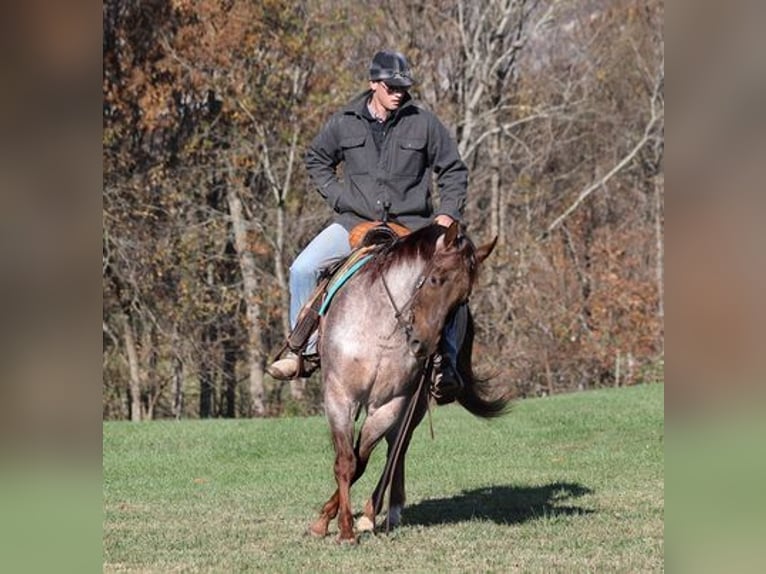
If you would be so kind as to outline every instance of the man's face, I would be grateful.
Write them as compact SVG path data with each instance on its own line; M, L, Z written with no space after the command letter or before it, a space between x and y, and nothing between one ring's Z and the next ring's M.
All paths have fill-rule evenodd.
M389 86L383 81L374 81L369 83L373 92L373 96L381 106L390 111L396 110L401 105L407 93L407 88L393 86Z

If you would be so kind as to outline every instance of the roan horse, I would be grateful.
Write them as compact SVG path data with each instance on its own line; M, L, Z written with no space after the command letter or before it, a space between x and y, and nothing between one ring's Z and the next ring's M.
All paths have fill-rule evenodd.
M398 524L405 500L404 483L404 458L413 430L422 419L428 407L428 394L421 391L431 356L437 348L445 321L450 313L468 299L477 276L479 264L493 251L495 240L477 249L455 223L447 229L434 224L397 240L368 263L338 292L320 324L319 350L323 373L324 406L336 455L334 468L337 490L324 505L318 518L308 531L315 536L327 536L329 522L338 515L339 541L355 542L350 495L351 485L362 476L372 451L382 437L389 443L386 467L357 524L359 531L373 531L386 489L390 486L387 528ZM483 387L487 382L474 379L471 367L473 328L469 315L468 328L458 361L458 372L463 383L455 399L475 416L488 417L502 415L508 402L505 396L490 398ZM355 423L363 408L367 413L354 445ZM402 427L401 441L396 441Z

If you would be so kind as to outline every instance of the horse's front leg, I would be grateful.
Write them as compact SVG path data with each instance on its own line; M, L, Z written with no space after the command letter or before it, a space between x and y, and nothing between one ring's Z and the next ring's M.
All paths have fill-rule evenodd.
M323 506L319 516L315 522L313 522L309 528L309 533L316 537L323 537L327 535L330 521L336 517L337 515L339 504L339 492L336 488L335 492L331 497Z
M326 536L329 523L339 513L338 522L340 530L339 541L354 541L353 524L350 501L350 491L351 483L357 478L355 454L352 449L353 427L353 420L347 420L341 425L331 424L334 449L336 454L334 468L337 489L333 495L324 505L317 520L310 526L309 533L315 536Z
M336 452L335 471L336 480L338 487L338 523L339 531L338 542L355 542L355 537L353 529L353 521L350 496L350 489L356 466L356 459L352 447L352 440L350 434L344 431L333 431L333 438Z
M319 537L325 537L327 533L330 521L336 517L338 513L340 497L340 490L337 488L332 497L324 505L318 519L310 526L309 531L312 535ZM350 483L351 486L363 475L369 459L371 449L360 449L361 441L361 437L354 451L355 459L355 464L354 473Z
M394 468L391 487L389 495L389 507L386 518L386 531L395 528L400 524L402 511L406 501L405 484L405 470L406 452L410 441L408 437L406 444L403 447L401 455Z
M397 459L394 464L390 481L391 487L389 495L389 508L386 519L386 529L394 528L399 524L403 507L406 500L405 487L405 458L414 430L422 420L427 409L427 399L423 396L417 405L409 426L406 430ZM364 516L371 524L375 523L376 516L381 509L388 482L384 473L380 477L371 497L366 503L364 511ZM387 462L395 455L395 445L400 425L396 425L385 437L388 445Z
M364 510L365 522L374 526L378 514L382 509L385 494L390 482L391 489L389 493L389 508L386 516L385 527L386 531L399 525L402 509L406 499L404 483L404 462L411 437L405 437L396 461L392 461L395 446L396 432L392 433L386 437L388 445L386 464L395 464L389 476L384 472L380 477L371 497L367 500Z

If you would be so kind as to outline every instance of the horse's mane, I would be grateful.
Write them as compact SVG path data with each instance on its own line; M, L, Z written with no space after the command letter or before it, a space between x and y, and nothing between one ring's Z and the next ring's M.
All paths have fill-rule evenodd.
M444 234L445 228L437 224L430 224L396 240L390 244L383 247L381 251L381 256L375 257L369 264L367 269L368 277L372 280L381 276L394 264L418 260L428 261L433 257L436 247L436 243L439 237Z
M381 248L381 255L376 257L366 267L366 273L369 280L373 281L379 278L393 265L417 260L430 261L434 256L438 238L446 232L446 228L438 224L433 223L396 240L392 243ZM475 280L478 269L474 255L475 247L472 241L462 233L458 236L460 243L470 249L471 255L469 262L469 270L471 281Z
M437 224L431 224L398 239L390 243L374 246L370 252L373 256L372 260L366 264L365 268L372 278L378 278L394 263L421 258L427 260L434 255L437 238L444 233L445 228ZM352 251L350 255L334 258L319 269L320 278L331 276L349 260L356 253ZM385 256L393 252L393 256Z
M393 265L418 260L430 261L434 255L438 238L446 232L446 228L436 223L432 223L390 243L377 246L370 253L374 255L372 260L365 265L364 271L368 279L372 281L378 279ZM331 276L350 258L354 255L354 251L350 255L337 258L330 261L320 269L320 278ZM469 262L469 272L471 276L471 281L475 280L478 269L475 258L472 256ZM471 253L475 252L475 247L472 241L465 235L461 233L458 240L470 246Z

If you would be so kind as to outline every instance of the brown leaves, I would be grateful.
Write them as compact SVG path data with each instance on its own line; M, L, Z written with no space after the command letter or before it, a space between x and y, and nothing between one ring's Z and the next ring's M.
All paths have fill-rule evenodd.
M405 6L392 17L376 5L322 0L302 4L284 0L107 2L104 20L104 265L123 281L124 300L135 307L137 323L161 326L159 369L167 369L173 353L185 354L186 369L219 368L221 341L244 341L244 295L233 246L225 191L234 185L242 201L247 227L247 247L257 260L260 287L257 294L266 344L273 350L281 336L287 264L330 216L300 167L300 154L327 116L364 87L369 56L384 45L406 50L420 80L414 92L462 139L468 119L475 122L467 219L472 233L484 241L494 234L492 222L504 233L471 300L478 326L479 367L515 382L522 395L614 383L616 357L631 357L639 365L653 361L662 350L662 319L659 312L657 224L661 219L661 189L655 202L651 169L662 169L657 157L638 157L592 194L543 241L540 233L570 205L579 192L603 176L639 139L649 111L649 95L661 45L656 21L641 16L642 5L633 0L555 3L556 14L542 26L531 13L526 25L535 27L499 90L486 87L470 119L464 111L473 83L468 55L463 53L455 2ZM105 272L105 323L118 302ZM296 152L289 190L279 203L291 151ZM477 18L488 5L481 0L463 15ZM661 24L661 3L650 1L647 8ZM119 372L124 362L113 356L108 373ZM238 347L240 368L247 349ZM477 47L493 39L476 36Z

